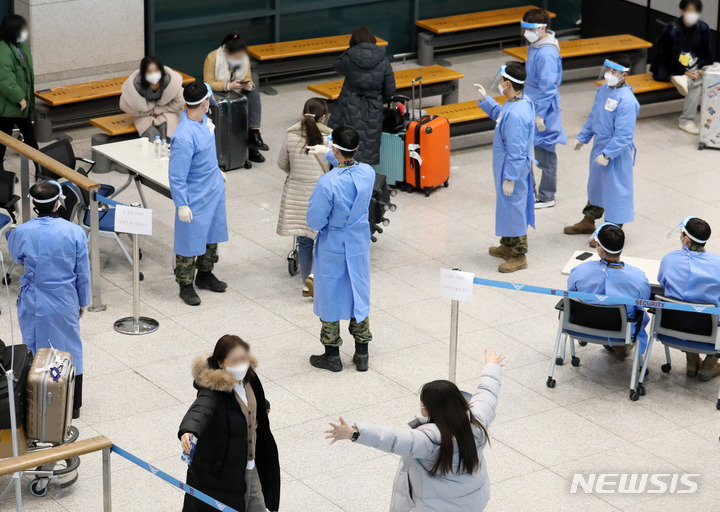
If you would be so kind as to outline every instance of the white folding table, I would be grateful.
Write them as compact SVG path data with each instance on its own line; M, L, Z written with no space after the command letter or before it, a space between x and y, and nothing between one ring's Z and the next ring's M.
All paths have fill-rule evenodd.
M657 279L660 265L660 261L651 259L626 256L622 255L621 259L623 262L641 269L645 274L650 284L654 289L660 286ZM561 271L562 275L568 275L572 269L585 261L597 261L600 259L596 252L590 250L588 251L575 251ZM577 257L590 252L592 256L582 260Z

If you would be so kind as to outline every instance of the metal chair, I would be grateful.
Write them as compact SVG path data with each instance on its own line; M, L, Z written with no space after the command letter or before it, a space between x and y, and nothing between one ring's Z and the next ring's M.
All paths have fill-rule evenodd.
M664 347L666 358L666 364L662 365L661 369L663 373L669 373L672 367L671 363L670 348L674 348L685 352L720 356L720 329L718 329L718 314L701 312L703 308L716 308L715 304L694 303L667 297L656 295L658 301L690 305L696 308L698 312L684 311L656 308L650 312L654 313L648 342L647 355L643 367L643 371L647 366L654 340L658 340ZM720 410L720 391L715 407ZM644 373L640 380L641 386L644 379Z
M64 165L72 169L76 169L77 162L83 162L89 165L88 169L78 168L78 172L83 170L86 174L90 172L95 164L93 160L84 158L76 157L71 143L68 139L61 139L40 149L42 153L50 157ZM58 180L62 179L57 174L44 167L40 166L38 173L36 173L36 180L45 179Z
M5 210L7 214L0 213L0 236L4 235L7 237L8 232L17 225L16 210L16 204L21 198L14 193L16 178L15 173L8 171L0 170L0 209ZM2 280L3 284L9 284L11 281L10 275L15 265L14 261L7 270L5 275Z
M571 298L565 297L555 306L559 313L559 326L548 378L546 382L547 387L554 388L556 384L554 373L556 365L562 366L565 360L567 340L570 339L571 359L571 364L576 367L580 365L580 361L575 352L575 339L583 346L589 343L598 344L606 346L619 346L636 345L637 336L642 325L642 315L636 315L637 318L628 319L626 305L600 305L590 304ZM630 399L635 400L645 393L641 385L637 386L637 379L641 356L637 348L634 354L630 390ZM562 340L562 357L559 357L559 352Z

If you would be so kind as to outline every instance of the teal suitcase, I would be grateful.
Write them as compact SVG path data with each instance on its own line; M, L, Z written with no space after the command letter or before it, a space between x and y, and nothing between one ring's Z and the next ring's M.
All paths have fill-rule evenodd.
M405 136L404 132L398 133L391 133L383 132L381 137L380 160L379 164L374 166L376 172L384 175L387 179L387 184L391 186L397 186L405 182Z

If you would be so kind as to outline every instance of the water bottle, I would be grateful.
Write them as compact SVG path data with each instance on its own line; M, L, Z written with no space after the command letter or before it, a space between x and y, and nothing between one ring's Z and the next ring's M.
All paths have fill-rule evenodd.
M167 159L169 154L169 146L166 139L162 139L161 156L162 159Z
M154 156L155 160L159 160L161 159L162 147L162 142L160 137L159 135L155 137L154 144Z

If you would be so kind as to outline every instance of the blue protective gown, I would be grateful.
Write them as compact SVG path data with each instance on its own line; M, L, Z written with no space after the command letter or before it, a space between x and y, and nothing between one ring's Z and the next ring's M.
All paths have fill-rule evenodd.
M532 44L528 49L528 54L525 68L527 75L524 90L525 97L531 99L534 105L536 115L542 117L546 127L545 131L541 132L535 128L534 139L534 145L546 150L555 152L555 144L564 144L568 141L562 126L559 87L562 81L562 59L554 36L550 35L549 37Z
M489 94L485 100L478 103L479 107L483 109L492 120L496 121L493 144L493 169L496 192L496 212L495 235L502 237L519 237L527 234L528 225L535 227L534 195L531 172L533 160L532 156L535 125L535 112L532 102L526 98L521 98L516 101L506 101L501 107ZM502 191L502 185L505 180L514 181L514 190L510 196L505 196Z
M568 280L568 290L578 292L629 298L634 299L650 299L651 289L648 279L641 269L624 263L620 268L613 266L609 266L605 260L589 261L582 263L571 270ZM644 353L648 337L645 329L649 321L649 316L643 307L626 306L628 319L635 318L638 314L643 315L642 327L637 339L641 353ZM595 303L608 305L607 302L598 301Z
M708 303L720 306L720 256L712 253L691 251L686 249L672 251L662 259L658 275L658 282L663 287L665 296L696 303Z
M180 221L176 210L175 218L174 249L175 254L188 257L203 255L206 251L206 245L228 241L224 181L217 161L214 128L204 115L202 124L189 119L185 110L171 141L169 168L169 180L172 198L176 207L189 206L192 212L193 220L189 223Z
M88 305L91 299L90 270L87 239L84 230L79 226L60 218L48 216L34 218L11 231L8 236L8 250L13 261L24 266L17 308L19 322L24 342L34 354L40 348L49 348L51 343L56 349L70 353L78 375L83 373L83 349L80 335L79 308Z
M636 121L639 110L639 104L629 86L611 88L604 84L599 87L590 115L577 138L586 145L594 136L594 142L590 157L590 169L587 189L589 203L604 208L604 219L608 222L623 224L634 220L633 171L635 148L633 141ZM594 162L596 157L604 153L611 161L604 167Z
M348 167L337 167L320 177L309 200L307 215L308 226L318 232L315 243L314 264L314 312L322 321L331 322L353 318L360 322L368 316L370 304L370 228L368 218L368 210L374 187L376 173L372 167L362 162ZM338 164L330 151L327 158L333 165Z

